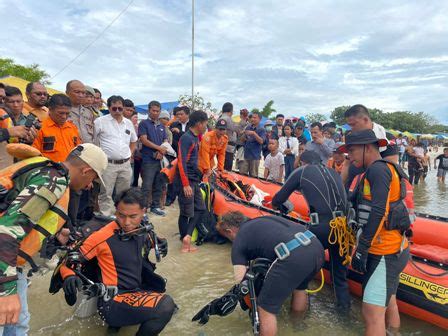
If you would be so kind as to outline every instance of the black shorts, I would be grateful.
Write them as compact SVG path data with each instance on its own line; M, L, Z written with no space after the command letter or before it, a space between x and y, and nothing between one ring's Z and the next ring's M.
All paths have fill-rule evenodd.
M257 299L259 306L268 312L274 314L278 314L283 303L294 290L305 290L308 286L308 284L322 267L324 262L324 250L321 244L317 238L312 238L312 243L307 246L301 246L292 251L290 256L281 261L277 259L271 266L266 276L259 296Z
M193 196L188 198L184 194L183 188L180 188L179 193L178 200L180 212L180 215L188 217L193 217L195 211L201 211L205 210L205 205L202 196L201 190L199 186L199 182L194 182L190 181L190 185L193 191Z
M404 269L409 259L409 247L400 254L382 255L377 255L369 254L367 262L367 272L363 277L363 281L362 285L363 291L363 302L378 306L387 307L389 303L391 296L396 294L399 283L399 275Z
M136 325L149 321L160 325L162 329L168 323L172 316L176 307L172 298L166 294L149 291L139 290L140 291L122 293L117 295L112 299L106 302L102 300L98 300L98 307L99 313L103 320L111 327L118 327Z

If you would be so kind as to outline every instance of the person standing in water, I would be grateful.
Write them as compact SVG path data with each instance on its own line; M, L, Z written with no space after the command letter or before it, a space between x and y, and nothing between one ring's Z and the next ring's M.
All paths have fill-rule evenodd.
M179 214L178 222L180 237L182 241L182 252L193 252L198 249L191 246L191 237L195 226L206 208L202 198L202 194L199 185L202 175L198 167L198 156L199 144L198 135L204 133L207 127L208 118L206 113L202 111L194 111L190 116L190 129L180 138L178 148L178 163L175 183L178 190Z
M351 264L353 270L363 275L362 282L363 295L362 312L366 326L366 336L386 335L386 328L394 332L400 328L400 318L396 298L400 275L409 260L409 244L404 233L411 224L408 211L403 201L402 179L405 176L398 164L382 159L379 148L387 145L387 139L378 139L373 130L363 130L349 133L346 137L346 143L340 150L348 152L350 162L358 168L364 168L366 172L356 176L350 189L352 193L350 198L357 213L357 223L363 227L358 233L357 245Z

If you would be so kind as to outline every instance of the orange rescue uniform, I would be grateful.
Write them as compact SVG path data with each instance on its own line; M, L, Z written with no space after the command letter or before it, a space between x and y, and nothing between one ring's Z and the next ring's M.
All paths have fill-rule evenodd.
M24 102L23 109L23 114L25 115L29 115L29 113L31 113L35 115L39 120L41 122L48 118L48 108L44 106L43 107L35 108L31 107L29 103L28 102Z
M368 252L377 255L384 255L393 254L399 252L401 247L404 249L408 247L408 241L399 230L388 230L385 225L389 212L391 203L399 201L401 197L401 188L400 177L397 171L393 165L387 162L387 167L390 169L392 176L390 187L387 199L385 213L380 223L377 228L373 238ZM362 193L362 198L368 202L372 200L371 190L369 181L365 178L362 190L357 191ZM350 187L350 191L353 192L357 189L357 186L364 174L364 173L357 176ZM402 247L403 240L405 240L403 245Z
M39 131L33 145L36 148L46 157L55 162L61 162L65 160L72 149L81 143L79 133L77 127L70 121L66 121L63 126L58 126L51 118L47 118L42 123L42 127Z
M214 165L214 157L217 156L218 163L217 167L219 171L224 171L225 152L228 141L228 137L224 134L219 139L216 133L216 129L208 132L203 136L199 146L199 153L198 166L202 173L203 173L212 169Z

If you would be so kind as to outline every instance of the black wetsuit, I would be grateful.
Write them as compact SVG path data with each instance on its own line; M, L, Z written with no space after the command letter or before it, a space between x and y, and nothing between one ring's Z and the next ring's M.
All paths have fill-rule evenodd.
M311 213L318 213L319 221L319 225L313 225L309 228L320 240L325 249L329 249L330 259L330 272L333 278L334 288L338 306L345 308L350 307L350 297L347 279L347 267L342 264L343 259L339 254L339 244L331 245L327 242L330 231L329 223L333 218L333 211L339 206L338 210L345 211L347 207L347 196L340 176L335 170L319 165L307 165L297 169L292 173L278 193L274 196L272 203L274 207L280 207L294 191L300 191L307 201Z
M274 314L278 313L283 303L295 289L303 290L307 288L308 283L320 269L323 265L324 259L324 250L318 239L312 238L309 246L301 246L291 251L290 256L283 260L278 260L273 248L282 242L287 243L293 239L296 233L306 231L305 227L278 216L262 216L245 222L241 227L232 245L232 264L246 266L250 260L258 258L266 258L274 261L265 278L262 289L257 300L259 305L267 311Z

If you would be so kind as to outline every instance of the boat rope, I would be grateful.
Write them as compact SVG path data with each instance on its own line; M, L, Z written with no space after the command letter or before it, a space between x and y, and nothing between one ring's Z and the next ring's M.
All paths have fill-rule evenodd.
M331 245L338 244L339 246L339 255L344 258L343 265L348 265L351 261L351 253L356 243L355 235L352 229L348 227L346 221L346 217L336 217L329 222L330 232L328 237L328 241Z
M438 274L428 272L424 270L424 269L417 265L417 264L413 258L412 255L410 259L410 264L416 269L420 272L428 276L435 277L442 277L448 275L448 271L442 272Z
M323 288L325 281L323 270L322 268L320 271L321 279L321 283L319 287L315 289L308 289L307 288L306 293L310 294L314 294L318 292Z

